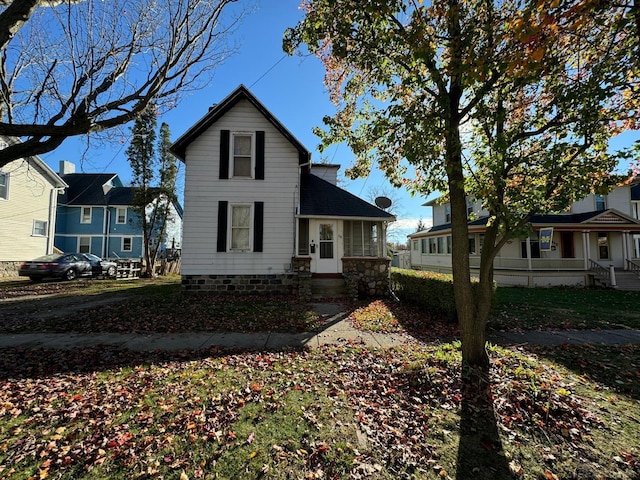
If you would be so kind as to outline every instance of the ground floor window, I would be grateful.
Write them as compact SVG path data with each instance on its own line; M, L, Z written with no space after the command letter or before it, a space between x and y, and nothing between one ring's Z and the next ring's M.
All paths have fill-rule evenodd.
M251 218L251 205L231 205L231 239L230 237L231 250L250 250Z
M474 255L478 253L476 249L476 242L475 235L470 235L469 238L469 254Z
M81 253L91 253L91 237L80 237L79 240L79 244L78 251Z
M531 258L541 258L540 249L540 244L537 236L529 239L531 252ZM522 239L521 244L521 258L528 258L527 251L527 241Z
M33 230L32 232L33 236L46 236L47 234L47 223L46 221L38 220L34 220L33 225Z
M380 256L380 249L379 240L381 229L381 223L368 221L344 221L344 244L345 256L367 256L376 257Z
M309 255L309 219L304 218L300 218L298 224L298 255L305 256Z
M126 252L131 252L132 250L132 237L123 237L122 240L121 251Z

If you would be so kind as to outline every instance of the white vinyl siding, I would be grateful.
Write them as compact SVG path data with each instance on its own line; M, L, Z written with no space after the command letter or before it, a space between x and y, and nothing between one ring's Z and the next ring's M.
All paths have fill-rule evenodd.
M291 259L295 254L295 206L298 200L298 151L275 127L246 100L242 100L189 145L186 152L185 199L184 211L182 260L181 275L218 274L280 274L290 267ZM264 219L263 252L216 252L218 201L228 201L230 205L264 203ZM232 132L265 131L265 180L247 179L219 180L220 163L220 130L228 130ZM229 214L227 228L231 228L231 218Z

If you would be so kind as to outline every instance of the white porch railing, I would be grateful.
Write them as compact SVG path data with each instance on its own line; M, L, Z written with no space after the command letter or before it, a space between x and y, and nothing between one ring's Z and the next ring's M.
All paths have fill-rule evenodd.
M631 260L627 259L626 261L627 265L627 270L633 273L635 273L640 279L640 262L638 261Z
M533 258L531 261L531 270L553 270L557 271L568 270L584 270L584 259L580 258L564 259L555 259ZM528 259L503 257L496 257L494 260L494 269L517 270L529 270L529 264ZM470 256L470 266L473 268L480 268L480 256Z

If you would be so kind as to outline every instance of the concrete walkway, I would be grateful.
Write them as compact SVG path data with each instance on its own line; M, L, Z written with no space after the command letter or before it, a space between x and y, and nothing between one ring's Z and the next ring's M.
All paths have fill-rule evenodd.
M0 348L15 347L23 348L70 349L104 345L114 346L118 348L137 351L206 349L212 347L251 349L279 349L289 347L303 347L316 348L323 345L352 344L386 348L418 342L407 334L384 334L360 331L354 328L347 319L347 315L338 304L321 303L313 305L315 310L324 317L324 329L314 332L292 333L266 332L244 333L195 332L164 334L68 334L46 333L24 334L0 334ZM572 330L566 331L498 332L490 332L488 342L501 345L520 345L533 344L537 345L572 344L603 344L620 345L632 343L640 343L640 330L605 330L593 331Z

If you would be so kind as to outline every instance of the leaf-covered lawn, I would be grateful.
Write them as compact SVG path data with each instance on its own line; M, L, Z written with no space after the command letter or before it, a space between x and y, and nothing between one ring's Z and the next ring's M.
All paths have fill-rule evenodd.
M447 321L439 316L430 314L423 309L412 305L408 305L389 299L383 299L367 302L363 302L358 306L351 306L349 319L355 327L362 330L380 333L406 333L424 342L443 341L449 341L459 336L459 330L456 323Z
M637 479L640 474L640 409L636 390L626 390L638 378L621 376L615 380L596 382L585 372L572 372L525 352L492 349L492 390L488 393L464 391L460 379L460 353L456 343L388 350L341 347L306 351L141 353L95 348L67 352L0 350L0 477L11 479L36 478L320 478L444 478L604 478ZM627 347L620 359L606 357L620 369L639 364L640 347ZM597 367L594 350L589 371ZM554 358L553 349L547 349L544 358Z
M322 325L323 318L316 314L311 307L300 303L297 298L290 296L248 296L234 297L204 294L200 295L182 295L178 289L157 293L137 294L120 300L107 298L105 302L93 307L81 305L70 310L63 303L51 308L40 308L35 312L10 312L5 314L0 310L0 332L9 333L41 332L110 333L162 333L216 331L234 331L241 332L264 331L297 332L312 330ZM88 297L89 302L100 302L97 298Z
M504 287L498 288L489 324L490 328L502 330L574 329L599 329L640 328L640 292L608 290L604 289L562 288L529 288Z

